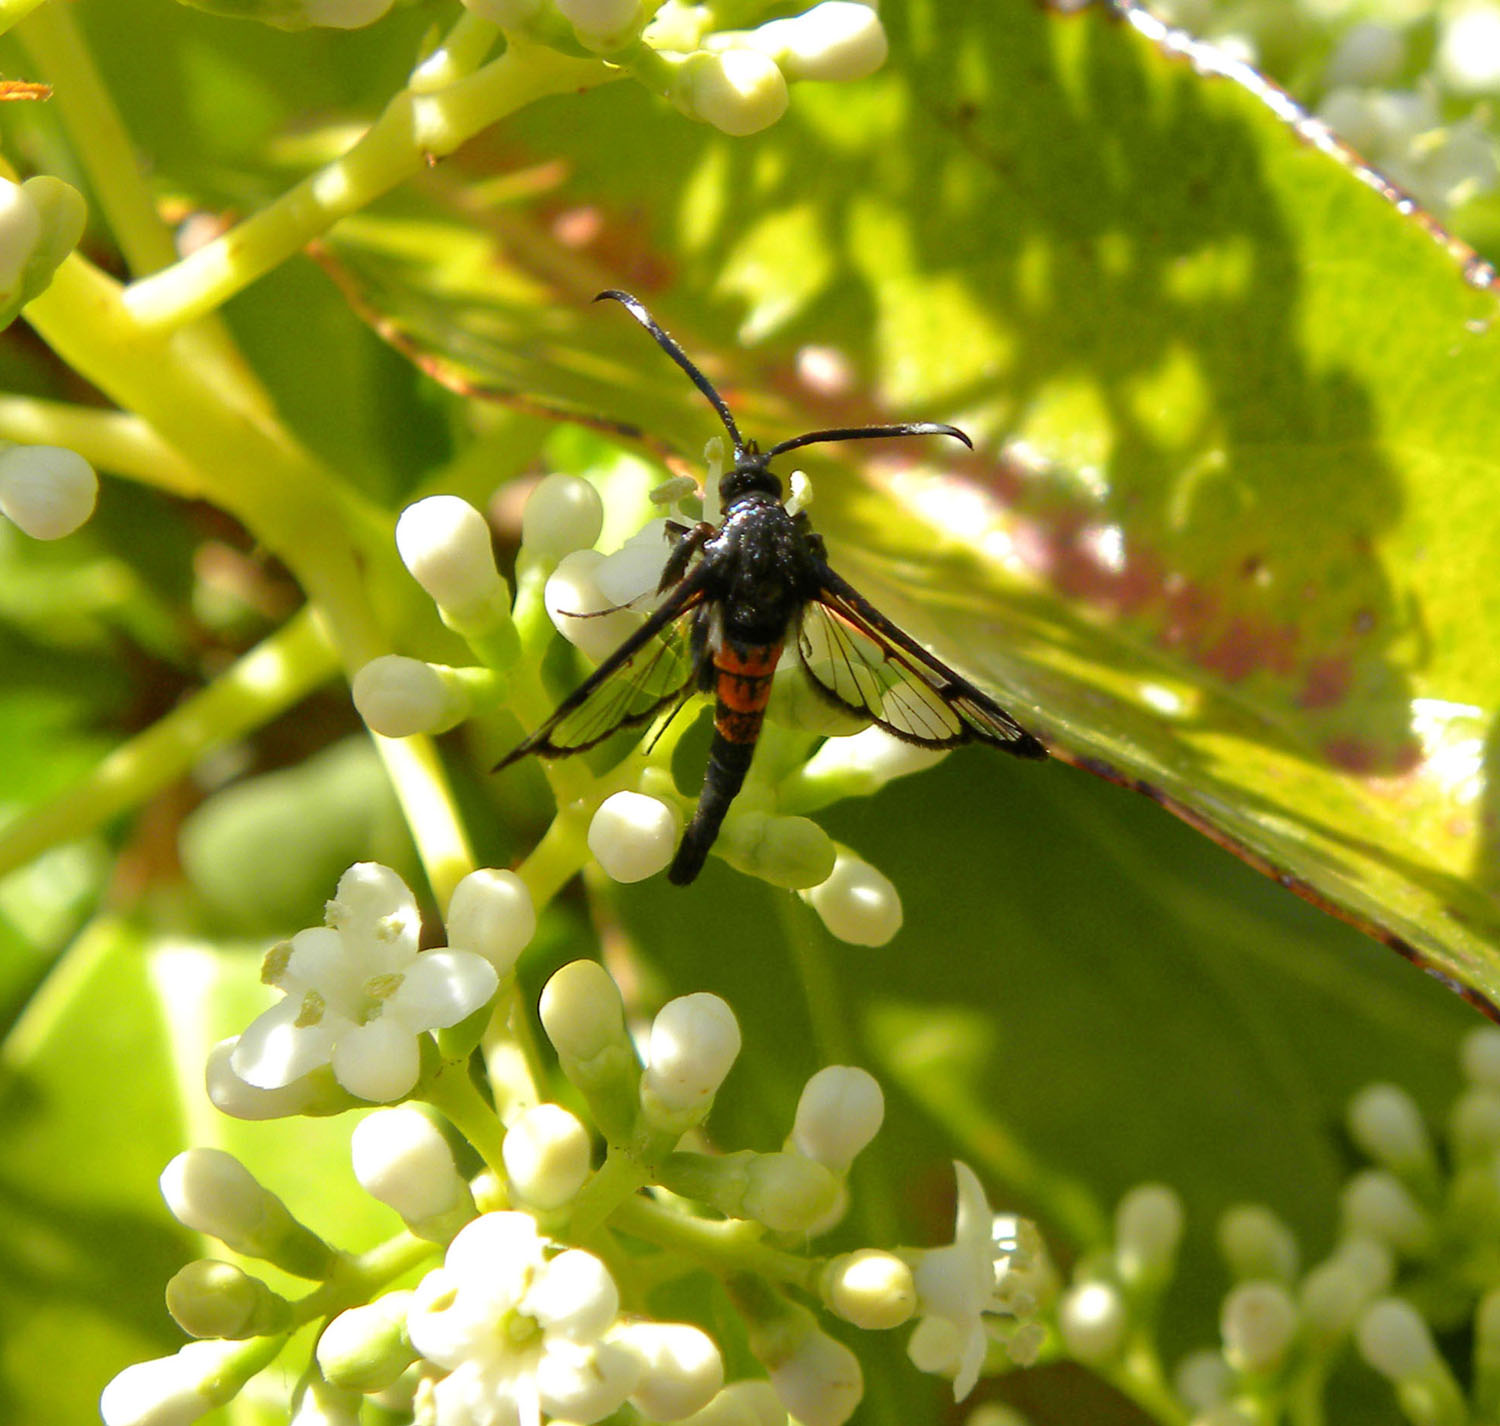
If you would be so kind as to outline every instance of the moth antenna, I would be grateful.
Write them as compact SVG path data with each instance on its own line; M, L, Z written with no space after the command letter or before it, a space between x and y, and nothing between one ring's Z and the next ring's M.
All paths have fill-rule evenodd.
M960 440L968 449L973 449L973 442L963 431L951 425L941 423L916 422L903 424L850 428L838 428L807 433L777 444L764 454L767 460L787 451L818 443L844 441L860 439L917 435L948 435Z
M684 372L715 409L732 440L737 458L744 452L745 444L732 415L723 399L714 387L677 342L663 330L640 301L626 291L610 289L601 292L592 300L597 301L608 299L619 302L650 334L657 343Z

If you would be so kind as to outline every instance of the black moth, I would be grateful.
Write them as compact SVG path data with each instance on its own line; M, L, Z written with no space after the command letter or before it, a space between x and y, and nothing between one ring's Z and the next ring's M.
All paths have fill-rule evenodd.
M566 756L593 747L623 727L644 724L668 704L711 692L715 698L714 734L700 799L667 875L674 884L688 884L696 877L745 778L759 735L775 669L788 639L795 641L804 675L820 697L910 743L943 749L976 739L1028 759L1046 757L1046 748L991 699L928 652L827 566L823 541L803 513L789 514L770 461L786 452L815 443L937 433L972 444L956 427L935 422L814 431L764 450L743 439L721 395L635 297L612 289L596 297L620 302L710 401L733 443L733 464L720 480L721 523L668 526L673 542L657 591L665 596L651 615L526 739L497 765L497 770L527 755Z

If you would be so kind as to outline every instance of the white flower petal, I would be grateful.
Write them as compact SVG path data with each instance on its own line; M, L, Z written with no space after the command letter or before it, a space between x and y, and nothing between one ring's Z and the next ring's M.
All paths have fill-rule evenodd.
M289 994L308 988L316 988L327 999L336 999L342 1003L348 991L359 984L363 977L360 969L350 966L350 959L341 934L324 926L301 930L291 938L289 955L277 984Z
M331 1064L334 1075L342 1086L355 1096L375 1102L388 1102L402 1097L415 1086L420 1073L420 1058L416 1035L396 1017L383 1016L364 1025L351 1027L339 1039L333 1050Z
M459 1365L433 1387L434 1426L539 1426L540 1416L534 1383L529 1374L514 1375L496 1372L491 1363L468 1359Z
M550 1341L537 1369L535 1380L542 1408L549 1416L588 1425L612 1413L622 1405L639 1380L640 1366L633 1354L608 1342L584 1347L565 1341Z
M433 950L419 955L404 974L402 983L386 1003L387 1017L394 1016L412 1030L423 1030L456 1024L485 1003L495 992L499 981L494 967L482 956L469 951Z
M329 1061L338 1032L349 1024L342 1016L325 1014L320 1023L300 1026L296 1023L301 1009L300 998L287 997L257 1017L240 1036L230 1061L232 1071L247 1084L260 1089L279 1089Z
M618 1291L605 1265L594 1255L579 1249L570 1249L543 1265L536 1274L521 1304L521 1310L538 1321L550 1337L556 1335L579 1343L595 1340L613 1323L619 1312Z
M375 969L396 969L417 953L420 933L420 918L414 897L400 877L388 867L375 863L358 863L348 869L340 879L335 898L327 904L327 924L342 933L350 950L373 961Z
M466 1293L480 1293L507 1310L519 1303L537 1269L542 1267L544 1242L538 1232L534 1218L521 1212L490 1212L465 1225L449 1244L444 1265Z

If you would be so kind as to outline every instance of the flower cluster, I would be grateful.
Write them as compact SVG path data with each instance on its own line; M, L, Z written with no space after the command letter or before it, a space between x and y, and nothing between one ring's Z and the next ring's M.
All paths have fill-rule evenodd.
M957 1224L952 1244L936 1248L869 1247L818 1257L812 1243L846 1218L851 1164L879 1132L885 1105L877 1081L855 1066L825 1066L807 1081L780 1150L707 1151L701 1131L742 1048L738 1020L722 998L701 992L669 1000L637 1038L629 1035L621 990L597 962L575 961L553 974L540 997L539 1020L579 1114L540 1096L531 1071L494 1026L484 1037L488 1099L470 1076L467 1051L407 1047L433 1025L451 1024L493 995L532 924L508 873L475 872L451 899L449 938L467 948L419 952L413 898L389 869L362 863L344 876L324 927L301 933L271 958L285 1000L216 1054L209 1071L217 1102L248 1114L325 1112L407 1091L413 1101L363 1117L351 1136L354 1173L365 1190L398 1214L406 1233L357 1255L316 1233L230 1153L190 1149L167 1165L160 1186L181 1224L316 1286L300 1301L276 1291L246 1268L213 1259L188 1264L167 1287L171 1314L196 1341L173 1356L129 1367L106 1388L101 1405L107 1426L190 1421L236 1394L309 1323L321 1323L292 1417L300 1425L353 1418L362 1399L434 1426L597 1422L628 1404L641 1420L711 1426L735 1420L841 1426L864 1393L858 1358L822 1321L883 1333L914 1322L908 1353L917 1368L951 1378L956 1397L971 1392L993 1346L1012 1363L1035 1357L1055 1280L1031 1225L992 1214L976 1174L959 1162ZM653 1284L697 1272L718 1274L738 1322L705 1297L703 1321L661 1321L651 1309ZM762 1368L727 1382L725 1333ZM485 1160L472 1178L460 1171L451 1129ZM240 1070L264 1081L225 1089Z
M1500 138L1493 120L1493 97L1500 93L1500 7L1488 0L1467 0L1419 9L1390 2L1353 7L1276 3L1254 7L1216 7L1207 0L1168 0L1154 9L1186 29L1204 35L1232 57L1267 68L1274 75L1295 63L1300 93L1335 134L1430 210L1444 215L1495 189L1500 179ZM1306 56L1320 49L1327 55L1320 71L1307 71ZM1321 45L1306 43L1308 29L1324 30ZM1287 42L1294 34L1305 38L1292 49Z
M540 661L554 629L596 663L606 659L647 616L670 548L665 517L655 518L608 556L594 548L604 522L600 498L589 481L555 474L537 483L525 508L515 607L495 566L487 525L479 512L455 496L433 496L406 509L397 525L397 543L404 563L479 660L473 667L451 667L400 656L379 657L360 671L354 682L355 704L372 729L391 737L444 731L507 700L531 722L546 715L544 700L521 701L533 688L517 660ZM807 814L845 796L870 794L893 780L932 765L943 753L907 744L809 694L790 648L778 668L757 759L721 830L713 853L738 870L799 893L838 939L873 947L887 943L903 924L900 897L890 880L848 848L835 843ZM561 800L589 811L582 845L612 880L631 883L661 872L671 861L692 802L676 788L668 765L683 719L648 744L645 758L628 757L606 775L593 777L581 763L553 764L552 776ZM710 517L723 453L718 441L710 445L710 472L702 508L690 501L681 507L682 518Z
M1354 1097L1347 1110L1347 1133L1370 1160L1343 1185L1340 1238L1321 1260L1304 1267L1296 1237L1272 1210L1254 1203L1231 1207L1219 1220L1216 1243L1233 1283L1221 1302L1218 1345L1188 1354L1170 1373L1154 1356L1155 1327L1183 1231L1183 1209L1175 1192L1161 1185L1144 1185L1121 1199L1112 1246L1079 1262L1069 1283L1042 1319L1055 1330L1044 1351L1081 1362L1138 1398L1170 1378L1172 1412L1205 1426L1313 1419L1334 1367L1354 1349L1365 1364L1391 1382L1400 1411L1415 1426L1493 1420L1500 1409L1500 1263L1494 1251L1500 1216L1500 1030L1485 1027L1468 1035L1461 1054L1468 1084L1450 1110L1443 1155L1407 1092L1391 1084L1370 1085ZM1471 1360L1458 1368L1439 1350L1438 1340L1470 1342Z
M670 99L684 114L733 135L748 135L770 126L787 110L789 83L805 80L838 81L864 78L884 64L888 45L875 7L860 0L826 0L802 14L773 20L751 29L715 30L711 8L672 1L654 7L639 0L463 0L472 12L509 30L562 49L603 56L633 72L640 81Z

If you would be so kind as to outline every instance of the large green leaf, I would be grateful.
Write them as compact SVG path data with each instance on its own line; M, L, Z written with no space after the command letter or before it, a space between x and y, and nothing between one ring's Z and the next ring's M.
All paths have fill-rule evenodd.
M1500 998L1500 959L1483 764L1500 677L1490 656L1500 605L1489 562L1500 520L1486 448L1495 435L1493 301L1417 217L1401 213L1370 179L1289 126L1247 76L1211 76L1112 14L1052 15L1020 2L978 10L919 3L892 14L893 65L866 86L800 91L787 122L753 144L689 129L629 84L573 101L544 102L458 160L480 174L568 154L569 162L498 187L448 169L431 181L422 216L367 217L341 231L342 268L360 299L456 384L632 424L691 453L713 428L711 413L619 313L584 310L593 288L632 284L724 385L747 429L767 437L850 419L954 419L979 438L980 454L881 446L857 485L819 461L819 514L841 565L943 652L997 688L1068 756L1146 790L1271 870L1490 1000Z

